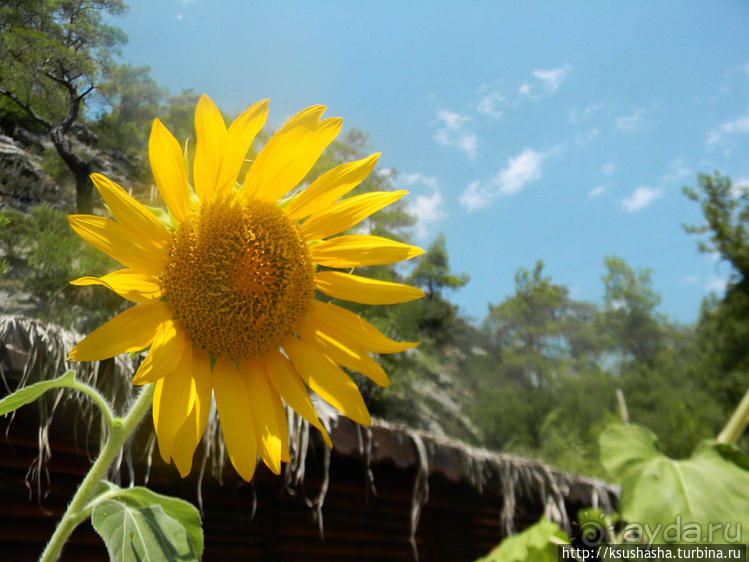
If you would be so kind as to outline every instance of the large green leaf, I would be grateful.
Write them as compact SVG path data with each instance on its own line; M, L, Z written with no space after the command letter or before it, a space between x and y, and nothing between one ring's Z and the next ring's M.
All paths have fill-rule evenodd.
M16 391L0 400L0 415L6 414L34 401L47 391L56 388L69 386L69 384L74 378L74 372L70 370L58 378L33 384Z
M92 523L94 528L103 538L112 562L198 561L199 557L196 553L185 529L179 522L166 514L160 505L153 505L145 507L135 507L119 501L110 499L99 503L92 514Z
M543 519L519 533L506 538L485 557L476 562L558 562L558 544L569 544L569 539L556 523Z
M630 529L638 529L647 542L722 543L747 542L749 528L749 471L743 468L742 455L728 452L725 446L709 441L702 442L688 460L674 460L663 455L656 446L656 436L646 428L631 424L610 426L600 435L601 457L603 465L621 484L620 512L623 520L630 524Z
M200 515L197 509L190 503L181 499L156 493L144 487L135 487L123 489L110 482L102 482L96 495L101 495L105 501L115 499L133 508L145 508L155 506L161 507L166 515L179 523L185 530L198 558L202 557L204 542Z

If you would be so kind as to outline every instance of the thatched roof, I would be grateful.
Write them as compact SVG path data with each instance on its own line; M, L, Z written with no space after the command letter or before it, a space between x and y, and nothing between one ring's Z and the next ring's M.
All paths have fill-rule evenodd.
M503 536L515 531L522 512L542 511L569 532L576 515L569 507L590 505L612 512L618 493L617 488L599 481L562 473L536 460L493 452L376 419L371 427L363 428L342 417L321 401L316 401L323 423L329 428L334 444L333 452L329 451L317 434L304 420L289 412L291 462L284 467L282 489L305 499L322 536L326 529L323 511L328 490L335 486L336 473L330 471L331 459L342 459L337 466L352 466L344 459L356 459L366 485L359 493L377 495L380 484L374 474L383 471L409 475L410 482L399 477L399 486L407 488L410 499L407 529L414 555L424 548L416 546L422 512L430 503L430 483L434 489L454 484L496 506L494 524ZM64 361L65 354L80 337L70 331L26 317L0 315L0 375L7 391L38 381L58 376L70 367ZM65 410L65 418L86 428L85 435L97 442L101 434L98 417L89 402L66 390L49 393L38 406L40 423L37 462L28 477L39 491L39 477L51 455L48 433L53 416ZM80 378L93 383L121 409L133 398L133 390L129 380L139 358L122 357L98 363L72 365ZM195 464L199 504L203 505L200 491L206 484L204 476L211 473L219 484L223 478L235 478L231 471L224 471L226 458L214 410ZM148 479L153 458L154 442L150 424L144 424L139 437L146 452L144 480ZM128 448L120 461L132 480L135 474L133 456ZM309 483L308 472L315 471L315 482ZM114 474L114 480L122 474L119 465ZM260 480L269 476L259 471Z

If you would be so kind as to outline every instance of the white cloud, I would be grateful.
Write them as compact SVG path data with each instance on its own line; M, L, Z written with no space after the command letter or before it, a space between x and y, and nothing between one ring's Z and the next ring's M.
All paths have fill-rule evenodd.
M394 177L396 174L395 169L391 167L387 167L380 170L379 171L379 175L386 179L390 179Z
M518 192L528 184L538 180L541 176L541 166L544 155L537 152L532 149L526 149L515 158L509 158L507 166L491 181L498 186L500 193L510 194Z
M538 180L542 175L542 163L547 154L537 152L532 149L526 149L518 155L507 160L507 165L488 182L473 181L465 189L459 200L466 210L471 212L483 207L500 194L509 195L519 192L530 184Z
M628 212L635 212L649 205L662 195L661 190L652 188L645 186L640 186L628 197L621 200L622 205Z
M578 133L575 137L575 142L579 147L584 148L599 136L600 130L596 128L587 131Z
M477 111L483 114L496 119L500 118L503 112L499 110L498 106L506 100L497 90L484 96L479 102L477 106Z
M644 110L638 109L627 115L621 116L615 119L616 128L623 132L631 132L639 129L642 125Z
M615 164L611 163L604 164L601 168L602 173L607 176L611 176L613 173L615 169Z
M472 212L486 205L493 196L483 188L477 179L469 184L464 191L459 200L461 204L468 212Z
M438 186L436 178L419 173L407 173L396 176L394 184L399 187L425 186L431 190L431 195L417 195L409 198L410 211L418 220L414 226L414 235L421 240L428 238L430 227L447 216L443 208L443 198Z
M524 83L520 85L518 89L518 93L522 95L530 95L531 91L531 87L528 83Z
M714 292L719 294L725 292L727 285L727 280L723 279L713 276L711 276L705 286L705 290L710 292Z
M420 184L437 190L437 182L436 178L430 176L426 176L420 173L406 173L397 175L396 185L401 186L411 186Z
M180 13L178 13L175 17L176 20L180 21L184 18L184 14Z
M462 151L470 158L475 158L477 152L478 138L476 134L470 131L467 127L470 121L469 117L458 113L445 110L441 110L437 112L437 118L441 122L441 126L437 131L433 137L436 142L442 146L456 148Z
M591 117L603 108L603 103L598 103L587 106L581 110L574 109L570 111L568 117L568 121L573 124L576 124L585 120Z
M692 174L692 170L685 166L683 158L678 158L670 162L669 169L662 178L662 183L675 183Z
M592 189L591 189L587 196L590 198L594 198L599 196L604 193L606 187L602 185L600 185L596 187Z
M733 121L727 122L721 126L721 130L727 133L749 133L749 112L748 114Z
M542 81L547 92L551 93L556 92L565 78L570 68L566 63L564 66L548 70L540 69L533 70L533 76Z
M717 128L708 132L706 144L708 148L710 148L722 141L725 134L742 134L749 133L749 112L744 116L724 123Z
M447 215L443 208L443 199L440 191L436 187L430 195L418 195L411 200L411 212L417 219L414 229L415 238L422 240L428 238L430 228L436 223L445 218Z
M744 195L749 195L749 178L740 178L732 181L731 194L734 198L739 198Z

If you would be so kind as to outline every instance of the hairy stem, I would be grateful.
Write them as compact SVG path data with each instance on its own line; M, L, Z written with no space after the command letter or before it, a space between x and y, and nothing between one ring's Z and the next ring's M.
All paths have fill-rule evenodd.
M88 516L86 506L123 445L135 430L150 408L154 384L145 387L129 411L124 418L114 417L111 422L106 442L97 458L76 492L40 558L40 562L53 562L57 560L67 539L77 526Z
M743 398L729 420L726 425L717 438L717 442L725 444L736 444L741 435L749 422L749 388Z

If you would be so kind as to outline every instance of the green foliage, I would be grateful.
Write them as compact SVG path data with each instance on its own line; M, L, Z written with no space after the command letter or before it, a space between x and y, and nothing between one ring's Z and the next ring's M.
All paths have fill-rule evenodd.
M704 224L697 226L683 226L687 232L709 238L698 241L698 248L703 252L716 253L733 267L733 273L722 299L715 297L705 300L696 331L701 353L698 368L704 375L707 390L728 404L736 404L743 394L749 370L749 348L746 344L749 339L749 289L749 191L733 187L731 179L716 172L713 176L702 174L698 175L698 189L685 187L684 192L688 198L700 204L705 220Z
M0 111L12 104L14 111L0 116L13 120L19 109L34 127L48 136L58 154L75 178L77 208L80 213L91 213L93 209L93 186L89 178L91 171L91 156L77 144L76 139L86 128L79 125L85 115L87 99L100 83L104 69L111 63L112 56L126 40L125 34L119 29L105 23L106 15L120 15L127 8L122 0L10 0L0 5L0 95L5 99Z
M194 129L194 111L200 96L191 89L187 89L178 94L168 99L165 114L164 112L160 118L164 124L172 133L180 143L185 143L189 138L194 149L195 134ZM238 177L243 178L242 173Z
M648 542L688 542L707 543L746 542L749 536L732 536L734 529L745 534L749 528L749 472L746 468L746 458L734 448L728 456L725 446L709 441L702 442L688 460L674 460L663 455L656 447L656 436L646 428L635 425L613 425L601 434L600 440L602 461L608 471L616 477L621 486L620 511L622 519L642 530L641 536ZM680 532L668 531L667 526L680 522ZM741 465L735 460L742 459Z
M159 504L145 507L136 507L113 500L107 500L97 505L92 515L92 524L106 544L110 560L114 562L131 562L173 560L200 561L185 529L179 522L168 515Z
M123 0L9 0L0 7L0 83L7 97L18 101L17 106L32 109L25 112L35 119L57 124L71 116L71 111L78 112L78 103L95 88L101 75L102 65L111 60L111 56L126 40L124 33L119 29L104 23L105 14L118 15L126 10Z
M119 65L109 61L103 68L102 82L97 89L97 98L101 105L102 113L93 125L93 130L98 134L100 147L107 150L114 150L139 159L145 164L142 155L146 154L148 136L152 121L161 113L161 105L166 95L166 90L159 87L150 75L150 67L134 67L128 64ZM145 176L147 169L144 164L138 176Z
M605 323L612 338L616 342L617 350L626 357L641 362L651 362L658 350L661 336L661 327L654 315L654 311L661 298L652 288L652 272L648 270L636 272L619 257L608 257L604 260L608 271L603 278L605 293L604 297Z
M441 295L443 289L455 289L463 287L469 282L470 278L465 272L458 275L450 273L449 261L444 234L440 233L425 254L421 256L409 277L409 283L424 288L428 298Z
M160 560L164 559L199 560L203 554L204 544L200 513L192 504L180 499L156 493L144 487L139 486L123 489L112 483L104 481L100 486L92 502L98 504L93 514L95 528L104 539L112 557L112 548L130 550L130 545L122 538L127 534L125 530L128 524L145 530L138 540L130 536L134 549L142 556L143 552L147 553L147 559ZM118 537L116 526L119 517L125 525ZM102 529L96 527L97 516L100 520ZM126 556L122 558L111 558L126 560L132 559Z
M613 412L615 387L612 378L601 367L601 355L604 348L599 311L591 304L571 300L568 290L543 274L543 262L538 262L533 271L521 269L516 273L516 293L498 305L492 305L483 326L486 356L474 358L468 375L476 381L476 394L480 397L472 411L474 421L481 430L487 446L519 454L536 456L560 468L591 475L600 475L603 471L596 459L595 436L601 425Z
M749 521L749 458L732 445L707 440L700 443L689 459L679 461L666 457L656 448L656 435L645 427L632 424L616 424L608 427L600 434L601 462L621 485L620 508L618 513L606 514L595 508L586 508L578 513L582 543L589 546L623 543L646 544L746 544ZM476 561L555 560L560 537L568 544L569 538L550 532L549 523L543 520L522 533L507 538L486 557ZM549 558L533 558L541 552L548 553ZM619 524L620 531L615 532L614 523ZM625 557L639 560L631 554Z
M486 556L475 562L556 562L558 558L557 544L569 544L569 538L556 524L543 518L523 531L504 540Z
M71 280L84 275L102 275L117 268L114 261L86 244L73 232L68 223L67 214L43 203L33 208L28 215L15 211L1 211L0 215L8 225L0 231L0 242L6 260L10 267L3 277L7 280L18 284L34 298L37 314L42 318L65 325L86 329L98 325L122 305L122 299L98 287L82 289L68 285Z

